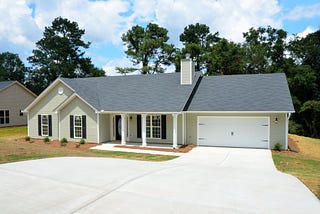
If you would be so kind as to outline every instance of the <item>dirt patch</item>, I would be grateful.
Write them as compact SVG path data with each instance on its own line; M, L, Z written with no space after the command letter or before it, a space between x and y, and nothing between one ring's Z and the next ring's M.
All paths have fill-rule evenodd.
M61 145L60 141L56 140L48 141L50 142L45 142L41 139L30 139L30 141L26 141L25 139L20 139L22 138L18 139L18 142L23 143L30 144L34 144L39 145L48 146L56 148L66 148L70 149L79 150L84 151L82 150L87 150L92 147L99 145L95 143L89 143L81 144L78 142L71 142L69 141L65 146L61 146Z
M288 138L288 146L291 151L299 152L299 148L297 143L299 143L290 136Z
M180 147L175 149L171 148L148 147L137 146L133 145L117 145L114 147L123 148L134 149L145 150L149 150L160 151L169 152L186 153L193 149L196 146L192 145L184 145Z

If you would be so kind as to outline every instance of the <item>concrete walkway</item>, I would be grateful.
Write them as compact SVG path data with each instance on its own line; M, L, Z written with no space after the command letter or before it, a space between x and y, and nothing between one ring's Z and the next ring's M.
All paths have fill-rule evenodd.
M93 147L90 149L102 150L115 151L130 152L141 153L152 154L167 155L171 155L180 156L184 154L185 153L173 152L168 152L152 150L146 150L142 148L140 149L125 148L115 147L116 146L121 144L109 143L103 143L103 144ZM153 148L173 148L171 147L156 147L156 146ZM151 148L150 145L149 148Z
M299 180L292 176L278 172L272 162L270 150L213 148L197 147L190 152L174 160L160 163L106 158L80 158L76 157L54 158L6 164L0 165L0 213L121 213L239 213L320 213L320 201Z

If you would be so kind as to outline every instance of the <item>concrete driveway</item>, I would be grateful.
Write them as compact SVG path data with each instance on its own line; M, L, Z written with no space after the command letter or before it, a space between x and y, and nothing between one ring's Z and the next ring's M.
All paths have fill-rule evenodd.
M171 161L158 163L117 159L99 158L54 158L6 164L0 165L0 213L123 213L309 213L320 213L320 202L300 181L292 176L278 172L273 165L270 151L266 150L198 147L189 153Z

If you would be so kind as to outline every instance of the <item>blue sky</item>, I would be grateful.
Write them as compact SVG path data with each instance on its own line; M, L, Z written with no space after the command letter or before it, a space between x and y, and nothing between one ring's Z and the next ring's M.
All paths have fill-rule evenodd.
M287 31L289 35L298 34L302 36L320 29L320 0L220 0L104 0L0 0L0 52L8 51L19 54L20 58L27 64L27 58L35 47L35 42L42 38L42 34L45 27L50 25L54 18L61 16L77 22L81 28L86 30L84 39L92 43L90 47L86 52L96 66L104 69L108 75L115 75L114 67L118 66L122 67L131 66L130 61L125 57L124 48L120 36L133 26L138 24L144 26L151 21L169 30L170 42L181 48L179 37L185 26L199 22L208 25L212 32L219 31L221 36L236 42L242 42L242 33L248 31L249 27L270 26L277 28L281 28Z

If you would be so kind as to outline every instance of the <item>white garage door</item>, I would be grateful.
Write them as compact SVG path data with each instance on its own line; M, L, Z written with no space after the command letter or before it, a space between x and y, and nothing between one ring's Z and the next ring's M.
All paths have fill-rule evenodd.
M239 147L254 148L269 148L269 117L210 117L198 116L198 145L207 146Z

